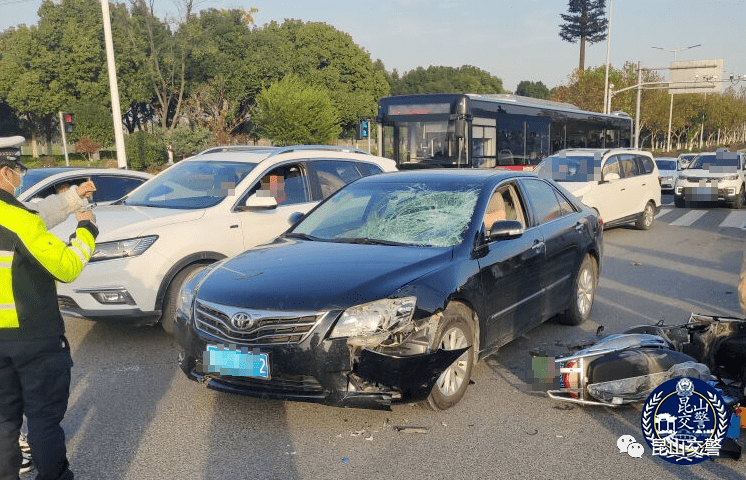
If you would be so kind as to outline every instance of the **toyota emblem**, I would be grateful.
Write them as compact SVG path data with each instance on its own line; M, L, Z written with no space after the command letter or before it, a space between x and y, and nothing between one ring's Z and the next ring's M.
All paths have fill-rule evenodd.
M251 315L247 313L243 312L238 312L231 317L231 324L235 329L240 330L248 330L254 326L254 321Z

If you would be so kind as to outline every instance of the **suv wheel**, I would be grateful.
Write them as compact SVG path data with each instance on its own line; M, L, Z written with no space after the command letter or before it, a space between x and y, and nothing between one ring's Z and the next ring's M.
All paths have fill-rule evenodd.
M178 297L181 289L185 284L207 266L203 263L189 265L180 271L173 279L167 290L160 323L164 331L172 335L174 331L174 321L177 309Z
M636 228L643 230L646 230L650 228L652 224L655 217L655 208L653 202L649 201L646 205L643 211L638 218L636 222Z
M738 195L736 197L733 202L732 207L734 209L742 209L744 205L746 192L744 189L743 185L742 185Z
M674 202L675 206L679 208L683 208L685 205L685 201L683 197L674 196Z

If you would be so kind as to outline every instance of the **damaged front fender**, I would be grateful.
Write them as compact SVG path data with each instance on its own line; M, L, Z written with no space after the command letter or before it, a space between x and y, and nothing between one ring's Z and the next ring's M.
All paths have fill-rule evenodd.
M353 368L354 375L360 380L381 385L402 392L402 400L413 401L423 400L427 398L440 375L470 347L453 350L445 350L441 349L431 353L402 356L389 355L364 348L359 355L359 360Z

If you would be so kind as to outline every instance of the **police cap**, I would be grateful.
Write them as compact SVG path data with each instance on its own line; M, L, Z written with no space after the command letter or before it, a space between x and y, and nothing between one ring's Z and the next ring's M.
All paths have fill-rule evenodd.
M11 168L18 169L26 172L27 168L20 160L20 156L21 152L20 148L25 140L23 136L12 136L10 137L0 137L0 168L7 166Z

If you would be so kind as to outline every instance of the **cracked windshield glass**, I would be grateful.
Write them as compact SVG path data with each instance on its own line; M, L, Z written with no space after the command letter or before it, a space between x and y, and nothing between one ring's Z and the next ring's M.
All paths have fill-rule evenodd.
M471 220L480 190L477 185L415 184L380 183L376 184L353 185L333 197L306 218L291 232L290 236L303 236L318 240L354 243L376 243L436 247L451 247L461 242Z

